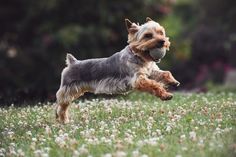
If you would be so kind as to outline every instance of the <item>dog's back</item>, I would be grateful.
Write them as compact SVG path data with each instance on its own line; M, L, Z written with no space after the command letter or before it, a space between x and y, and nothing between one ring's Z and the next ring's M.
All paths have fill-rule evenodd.
M62 74L61 87L68 87L75 86L79 89L84 88L88 89L89 92L109 94L120 93L125 92L131 88L131 78L134 77L135 70L130 64L130 60L134 61L132 53L129 52L128 47L108 58L90 59L81 61L77 60L71 55L67 55L67 67L63 70ZM138 60L137 63L141 61Z

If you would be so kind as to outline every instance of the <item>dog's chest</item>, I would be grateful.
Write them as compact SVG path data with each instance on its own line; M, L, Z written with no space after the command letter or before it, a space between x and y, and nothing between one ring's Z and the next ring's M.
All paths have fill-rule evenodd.
M137 71L139 71L136 73L148 76L150 76L153 70L158 70L159 69L155 62L150 62L152 63L148 63L148 64L144 66L139 68Z

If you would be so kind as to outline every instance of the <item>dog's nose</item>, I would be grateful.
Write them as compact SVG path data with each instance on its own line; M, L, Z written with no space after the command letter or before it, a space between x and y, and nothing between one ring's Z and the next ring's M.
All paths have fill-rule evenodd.
M160 40L157 45L158 48L160 48L164 46L165 40Z
M164 46L165 40L161 40L160 43L163 47L163 44Z

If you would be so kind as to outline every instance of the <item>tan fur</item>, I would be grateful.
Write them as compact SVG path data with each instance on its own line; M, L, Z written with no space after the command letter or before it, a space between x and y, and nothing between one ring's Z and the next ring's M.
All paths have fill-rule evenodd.
M159 97L163 100L168 100L172 98L172 94L166 91L161 84L155 81L148 78L144 75L140 75L137 79L135 83L135 89L142 91L144 91Z
M172 85L177 84L177 85L179 84L177 80L175 79L171 73L172 72L166 71L157 71L159 72L154 71L151 75L150 78L158 82L164 82L162 83Z

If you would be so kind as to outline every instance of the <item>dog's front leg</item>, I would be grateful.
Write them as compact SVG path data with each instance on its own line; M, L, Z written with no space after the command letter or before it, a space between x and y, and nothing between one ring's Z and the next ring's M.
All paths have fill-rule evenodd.
M135 89L142 91L144 91L152 94L156 96L160 97L161 100L170 100L173 96L173 95L165 90L161 84L162 83L159 83L154 80L149 79L146 75L139 75L136 80L135 83Z
M172 86L178 86L180 85L179 81L176 80L171 73L172 72L159 70L155 70L151 73L150 78L151 79L152 79L158 82L161 82L165 84L165 85Z

